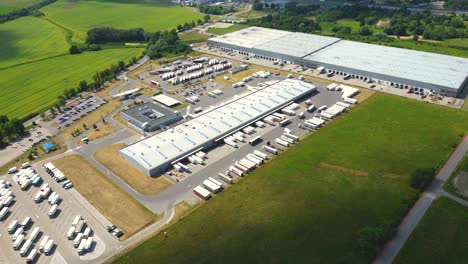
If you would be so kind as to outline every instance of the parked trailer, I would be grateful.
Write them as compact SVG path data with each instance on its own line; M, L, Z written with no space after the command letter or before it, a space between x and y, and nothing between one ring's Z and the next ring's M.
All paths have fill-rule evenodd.
M198 186L193 189L193 190L196 195L205 200L207 200L211 197L211 193L207 190L201 186Z
M87 238L91 235L92 229L89 227L87 227L83 233L83 238Z
M48 240L47 243L44 248L43 251L45 255L49 255L51 253L52 249L54 246L55 245L54 240Z
M56 195L58 194L55 192L51 192L53 193L49 196L48 200L49 204L51 201L55 196Z
M289 144L293 144L295 141L293 139L289 138L284 135L282 135L281 137L280 135L280 139L289 143Z
M278 154L278 150L277 149L270 146L264 145L262 148L266 151L275 155Z
M5 198L3 203L5 207L6 206L9 207L13 201L14 197L13 199L13 196L9 195L11 196L9 196Z
M203 182L203 186L208 190L214 193L218 193L219 192L221 188L217 185L212 182L213 181L208 180L204 180Z
M256 150L254 150L253 153L254 155L258 156L263 159L265 160L268 159L268 156L264 153L260 151Z
M346 97L342 99L344 100L343 101L350 104L357 104L358 102L357 100L352 98Z
M225 139L224 138L224 142L228 145L235 148L238 148L237 144L231 140Z
M234 167L243 172L243 173L247 173L249 171L248 169L237 162L234 164Z
M255 169L256 165L257 164L245 158L244 158L242 159L238 162L241 166L242 166L248 169L248 171L251 171Z
M283 135L295 141L299 141L299 137L289 133L286 133Z
M29 251L32 245L32 241L28 239L28 241L27 239L21 248L20 251L20 255L23 257L25 257Z
M81 232L86 222L84 221L86 220L81 219L76 226L75 229L74 233L76 234Z
M44 236L46 237L42 237L44 238L42 239L38 249L39 249L40 252L43 252L46 245L49 239L49 236Z
M15 250L18 250L21 246L24 241L25 237L24 234L21 234L21 235L17 237L18 238L14 241L13 245L13 249Z
M262 141L262 140L261 136L257 136L255 137L250 140L249 139L249 144L251 145L255 145Z
M257 163L255 164L260 165L264 162L263 161L262 159L258 157L253 154L249 154L245 157L252 162Z
M350 108L352 106L350 104L343 102L336 102L336 106L337 105L347 108Z
M53 204L48 213L49 218L53 218L55 215L57 211L58 207L58 205L57 204Z
M21 223L21 225L23 228L27 228L29 225L31 221L31 217L25 217Z
M241 177L242 177L244 173L240 170L233 166L230 166L229 168L229 172Z
M280 120L279 124L281 127L288 126L286 125L290 124L291 121L289 119L285 119L281 121Z
M221 188L223 187L222 183L212 177L209 177L208 180L209 180L216 184L217 185Z
M38 236L40 232L40 228L39 227L35 227L30 234L28 238L30 240L33 242L35 241Z
M72 226L76 226L78 224L82 217L80 216L82 215L76 215L72 223Z
M176 164L184 170L184 171L189 172L190 172L190 168L179 162L179 163Z
M90 251L91 248L93 243L94 243L93 237L88 237L85 243L84 250L86 252Z
M78 233L73 242L73 244L74 248L78 248L78 247L80 244L83 238L84 234L82 233Z
M8 227L9 228L7 230L9 234L11 234L15 232L19 224L19 221L16 219L12 221Z
M275 141L276 143L285 147L288 147L289 145L289 143L279 138L276 138Z
M23 227L19 227L12 236L12 241L15 241L18 237L24 233L24 229Z
M37 255L37 251L38 252L36 249L32 249L30 253L29 254L26 259L26 263L32 263L34 262Z
M223 181L229 184L232 184L233 182L233 180L227 176L222 173L218 173L218 178Z
M32 180L32 184L36 187L40 186L41 183L42 185L43 179L39 176L36 177L36 178Z
M59 194L56 194L54 198L50 201L50 204L53 205L57 204L60 198Z
M76 227L72 225L73 226L70 226L67 232L67 239L70 240L74 239L75 231Z

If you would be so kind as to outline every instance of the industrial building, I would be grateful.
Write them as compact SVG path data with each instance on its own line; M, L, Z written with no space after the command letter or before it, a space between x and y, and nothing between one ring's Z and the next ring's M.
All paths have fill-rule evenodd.
M203 149L208 149L222 142L224 138L262 118L315 91L316 87L312 84L296 80L286 79L241 95L236 96L227 102L209 109L188 121L131 145L120 151L121 156L151 177L168 169L172 165Z
M181 120L182 118L180 113L172 111L154 103L150 102L148 103L144 103L125 110L121 111L121 117L128 122L128 125L134 129L142 133L147 132L151 132L172 124Z
M351 77L386 84L401 89L411 87L432 90L443 95L455 97L459 96L468 83L468 59L438 54L350 41L337 38L310 34L299 33L256 27L251 27L224 35L212 38L207 41L208 46L219 48L226 51L235 52L253 57L270 60L280 60L286 63L292 63L316 68L323 67L327 70L340 75L347 75Z

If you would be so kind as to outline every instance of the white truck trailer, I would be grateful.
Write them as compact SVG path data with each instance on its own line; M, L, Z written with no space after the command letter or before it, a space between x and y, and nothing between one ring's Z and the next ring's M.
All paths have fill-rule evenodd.
M276 143L282 146L287 147L289 146L289 143L279 138L276 138L275 141Z
M278 150L276 148L269 146L265 145L261 148L268 152L273 154L276 155L278 154Z
M204 180L203 182L203 186L208 190L214 193L218 193L221 189L220 187L211 181L209 180Z
M222 173L218 173L218 178L223 181L229 184L232 184L233 182L233 180L229 177Z
M196 195L205 200L207 200L211 197L211 193L207 190L201 186L198 186L193 189L193 190Z
M254 155L258 156L263 159L265 160L268 159L268 156L264 153L260 151L256 150L254 150L253 153Z

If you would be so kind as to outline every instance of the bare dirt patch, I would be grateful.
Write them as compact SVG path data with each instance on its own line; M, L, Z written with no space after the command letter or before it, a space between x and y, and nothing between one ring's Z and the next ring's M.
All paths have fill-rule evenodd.
M376 93L375 91L367 89L359 89L360 93L355 96L354 95L354 99L359 100L357 101L362 102L369 98L374 94Z
M465 197L468 197L468 172L466 171L461 171L458 176L454 179L454 184L457 190L458 191L456 192Z
M368 172L352 169L340 166L327 163L323 162L322 161L319 165L320 167L327 168L343 172L360 176L368 176Z

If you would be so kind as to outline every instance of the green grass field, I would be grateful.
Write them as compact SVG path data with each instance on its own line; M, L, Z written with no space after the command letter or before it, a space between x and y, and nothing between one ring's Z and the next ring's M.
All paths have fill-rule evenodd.
M41 0L0 0L0 14L4 14L12 11L15 10L23 8L28 7L37 3L41 2Z
M167 5L167 1L145 1L141 0L133 1L127 1L123 0L117 1L76 1L60 0L41 9L42 12L46 14L46 18L51 20L74 32L73 41L84 42L86 38L86 33L89 29L106 26L124 29L135 28L141 27L150 32L175 28L177 24L181 24L202 18L202 15L195 13L189 8L182 7L174 5Z
M468 200L468 197L466 197L458 193L457 186L456 186L454 181L461 171L468 171L468 156L467 154L458 165L457 168L452 174L449 179L445 184L444 186L444 190L458 197L463 199Z
M64 89L68 89L72 87L76 87L81 80L91 80L93 74L109 67L120 60L127 61L133 57L139 56L143 50L139 49L126 48L124 49L110 49L97 52L88 52L77 55L67 55L9 68L4 70L0 70L0 84L3 94L0 98L0 114L6 115L10 118L23 117L30 113L42 111L51 106L56 100L57 96L61 95Z
M13 65L45 58L62 54L67 54L69 51L69 46L65 39L63 30L48 22L42 19L34 17L23 17L6 23L0 24L0 51L0 69Z
M188 43L196 43L203 42L210 38L209 36L200 34L200 33L195 32L192 31L180 34L179 35L180 39Z
M208 31L208 33L210 33L218 35L223 35L229 33L249 27L247 25L239 24L235 24L231 26L226 28L210 28Z
M461 263L468 263L468 244L467 240L468 234L468 208L446 197L441 197L434 202L398 255L394 263L398 264L415 263L435 264L438 263L454 264Z
M162 263L363 263L369 263L373 257L373 253L356 249L357 233L365 227L379 227L385 222L398 223L417 196L417 191L409 187L409 173L418 168L437 167L444 163L465 131L468 120L468 113L386 94L376 94L356 108L307 138L219 195L167 229L167 236L157 235L115 261L114 263L148 263L156 260Z

